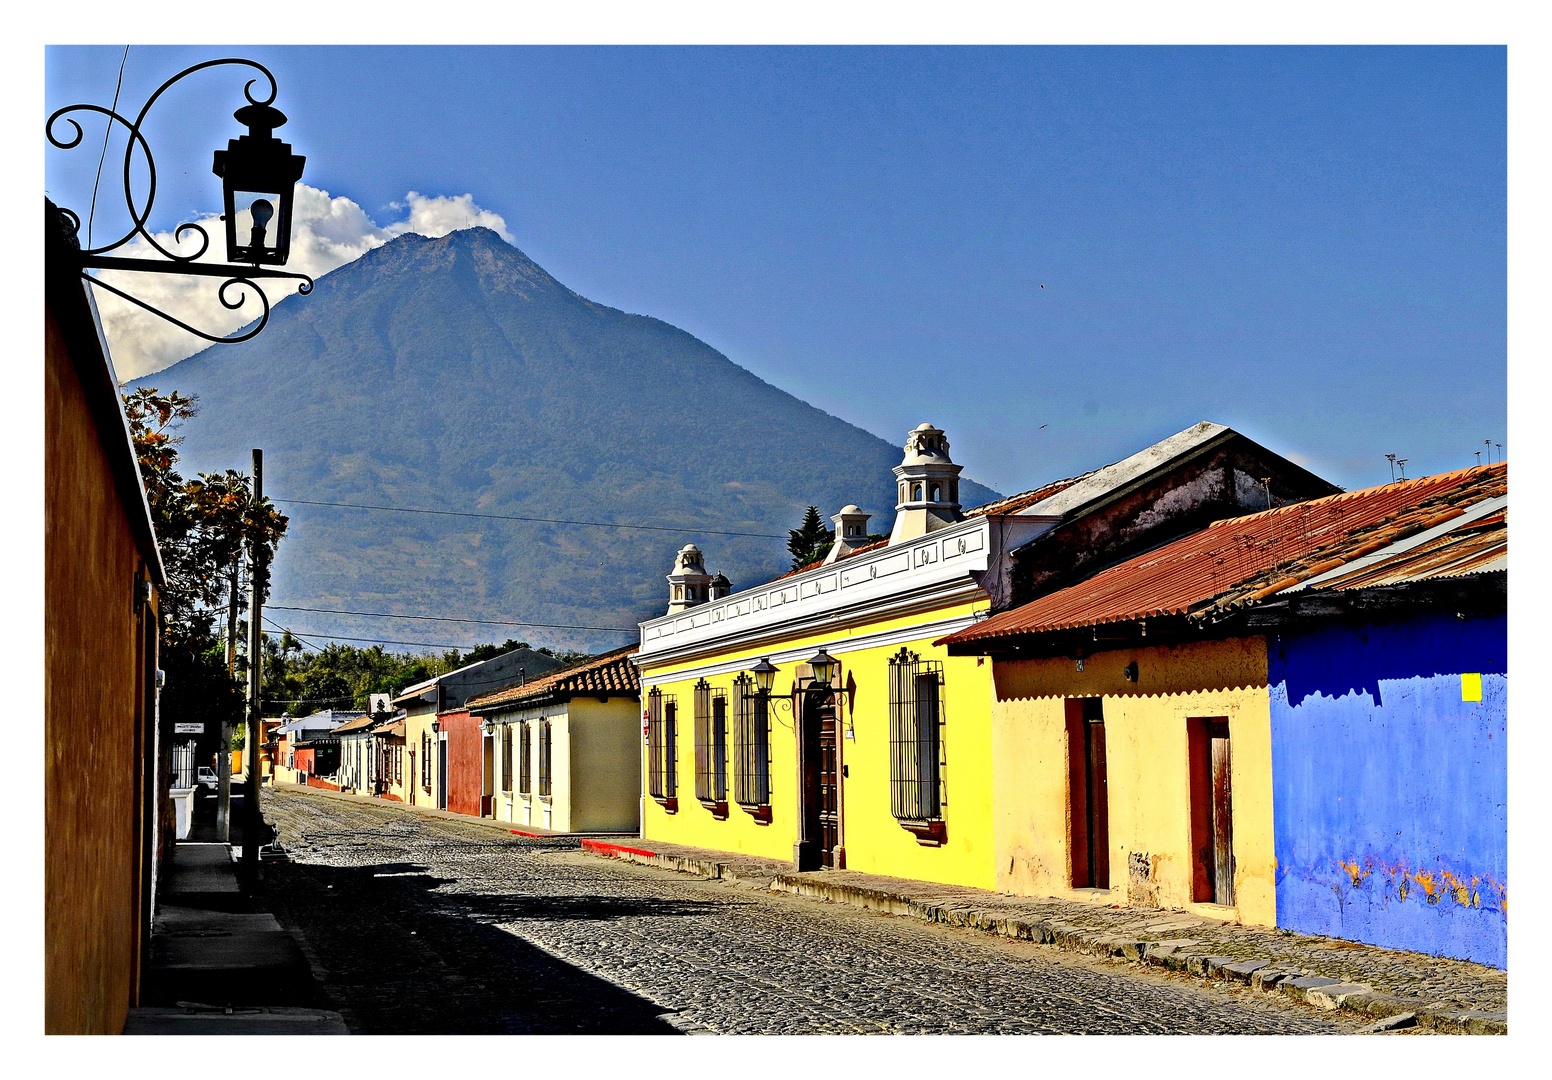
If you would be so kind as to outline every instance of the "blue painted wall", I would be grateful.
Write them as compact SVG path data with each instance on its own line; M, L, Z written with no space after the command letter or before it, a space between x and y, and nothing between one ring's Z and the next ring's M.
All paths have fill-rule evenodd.
M1327 627L1306 633L1268 636L1278 926L1505 967L1507 946L1506 617L1498 616L1462 620L1447 612L1388 623ZM1462 701L1462 673L1481 673L1481 702Z

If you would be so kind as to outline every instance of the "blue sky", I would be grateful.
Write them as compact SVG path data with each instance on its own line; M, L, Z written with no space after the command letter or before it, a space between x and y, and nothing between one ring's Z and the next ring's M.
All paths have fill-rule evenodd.
M309 158L304 182L350 198L385 225L408 194L461 195L502 216L520 248L582 295L682 326L769 381L894 442L923 418L945 427L966 473L1007 492L1106 463L1203 418L1227 423L1349 488L1388 480L1387 452L1410 459L1408 476L1472 465L1485 437L1502 443L1506 424L1505 55L1501 48L248 48L131 48L121 102L133 106L178 67L218 55L251 55L277 72L288 137ZM166 102L151 133L159 166L158 228L217 208L209 152L232 133L237 80L217 76ZM49 48L44 104L111 101L121 48ZM50 151L47 186L58 202L85 208L95 161ZM118 177L110 156L100 208Z

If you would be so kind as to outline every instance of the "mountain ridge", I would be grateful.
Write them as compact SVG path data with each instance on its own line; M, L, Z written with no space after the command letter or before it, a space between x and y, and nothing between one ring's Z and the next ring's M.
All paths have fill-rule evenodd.
M201 411L180 433L184 472L248 467L250 446L265 446L265 490L295 522L275 564L274 603L625 628L662 610L673 549L692 540L741 588L786 570L783 538L811 501L827 514L850 501L873 511L875 530L892 521L894 446L777 388L677 326L598 303L574 292L490 229L475 228L434 239L407 233L320 278L310 296L276 306L265 333L246 343L210 348L130 384L194 394ZM682 527L681 534L351 510L287 503L288 499ZM323 633L403 639L405 625L318 614L295 624ZM624 636L535 629L520 636L566 648L605 647ZM997 494L969 480L961 482L967 506ZM710 530L772 534L770 539L710 535ZM439 641L475 639L444 628Z

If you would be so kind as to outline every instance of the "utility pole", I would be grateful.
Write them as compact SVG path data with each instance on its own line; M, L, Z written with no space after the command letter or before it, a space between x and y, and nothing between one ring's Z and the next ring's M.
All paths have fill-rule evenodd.
M222 720L220 736L217 769L218 777L217 838L220 843L230 843L231 744L233 731L229 720ZM236 668L239 596L238 581L241 556L240 550L229 569L229 604L227 622L226 646L228 673L235 678Z
M246 772L245 794L246 820L243 835L242 865L247 872L257 876L259 834L263 821L259 803L260 766L259 758L262 730L261 707L262 653L262 604L265 573L262 539L255 537L250 540L249 573L247 720L244 761ZM252 481L251 504L256 511L262 506L262 450L256 447L252 451Z

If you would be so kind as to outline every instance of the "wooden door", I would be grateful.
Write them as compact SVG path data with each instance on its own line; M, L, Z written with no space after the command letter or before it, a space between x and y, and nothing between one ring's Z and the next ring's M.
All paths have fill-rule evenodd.
M1188 721L1193 867L1193 900L1231 906L1235 904L1232 822L1231 759L1228 720L1221 718L1199 718Z
M1217 720L1209 724L1211 792L1212 864L1212 887L1214 903L1230 906L1235 904L1233 859L1232 852L1231 771L1229 731L1227 720Z
M448 795L448 741L444 736L434 744L437 749L437 797L436 802L439 809L448 809L449 804Z
M818 765L820 856L821 865L828 869L835 869L835 851L839 842L839 782L836 710L832 702L821 711L818 734Z
M1087 830L1089 839L1088 868L1090 887L1098 889L1110 888L1109 866L1108 799L1108 768L1105 732L1100 699L1085 699L1085 745Z
M795 725L798 733L798 803L799 833L794 849L794 860L799 872L833 867L839 831L839 806L836 708L830 690L809 690L798 697L800 714Z
M1101 698L1067 699L1067 721L1069 780L1070 878L1073 888L1109 889L1108 776L1106 744Z

